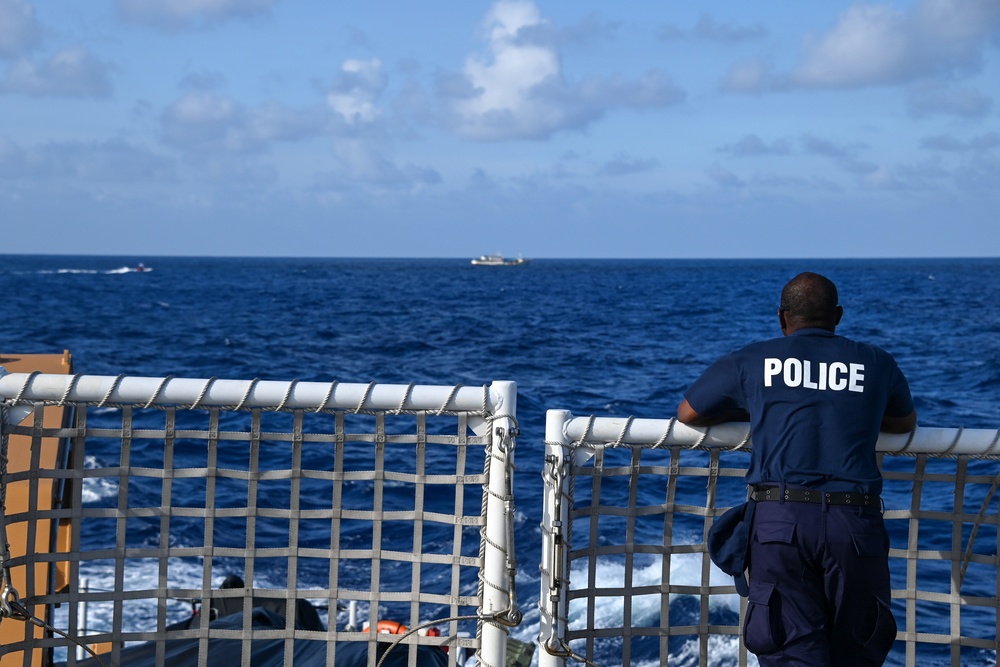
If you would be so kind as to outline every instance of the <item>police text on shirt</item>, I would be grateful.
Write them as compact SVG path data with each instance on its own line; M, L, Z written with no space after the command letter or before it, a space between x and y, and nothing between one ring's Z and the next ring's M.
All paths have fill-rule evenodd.
M801 387L806 389L863 392L864 372L865 368L863 364L836 362L831 363L819 362L815 371L811 360L764 358L764 387L771 387L774 377L779 376L787 387Z

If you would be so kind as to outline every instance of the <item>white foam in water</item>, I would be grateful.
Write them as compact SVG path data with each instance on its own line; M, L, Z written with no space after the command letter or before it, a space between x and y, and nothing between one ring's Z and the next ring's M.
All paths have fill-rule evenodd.
M701 554L674 554L671 559L671 582L680 585L701 585ZM636 625L657 625L660 611L660 600L658 595L632 597L632 622ZM595 580L596 586L604 588L622 588L625 582L625 567L623 562L605 560L598 562ZM622 625L624 615L624 598L602 597L595 618L598 627L613 627ZM633 569L632 578L633 586L637 587L660 584L662 569L662 557L650 557L647 563ZM572 629L586 628L586 600L576 599L570 605L568 620ZM589 572L589 563L582 562L570 572L574 590L587 586ZM738 613L740 600L736 594L711 596L710 606L715 607L723 606ZM710 585L727 586L733 579L711 564Z
M734 637L713 635L708 637L708 647L707 651L710 658L709 664L715 667L736 667L739 663L739 647L738 640ZM700 649L698 639L693 639L684 643L680 651L675 656L671 656L670 664L679 667L695 667L699 665ZM759 664L755 654L748 653L747 660L748 667L754 667Z
M81 493L82 500L84 504L93 503L104 498L111 497L117 494L118 490L118 484L116 479L103 477L99 478L84 478ZM85 469L94 469L98 467L96 457L87 455L85 458L84 465Z
M144 631L157 626L157 603L154 598L125 600L122 631L127 632ZM156 588L159 576L159 561L155 559L129 560L124 572L123 587L124 591L148 590ZM89 591L110 591L114 589L114 563L109 560L80 562L80 579ZM203 563L194 559L171 559L168 572L170 587L193 589L200 588L203 574ZM86 619L80 619L82 627L79 634L107 632L114 626L114 607L111 601L98 603L91 602L87 605ZM189 600L173 599L167 601L166 625L181 621L191 616L194 609ZM56 627L65 630L69 628L68 604L55 608L54 618ZM280 589L284 586L270 581L265 576L255 579L255 587L263 589ZM213 569L213 588L218 588L227 575L223 568L217 567ZM325 609L317 609L322 621L327 624L327 615ZM57 654L57 660L65 660L65 649L57 649ZM326 599L311 601L325 605ZM367 614L367 607L358 611ZM307 591L303 591L304 597L308 598Z
M123 632L134 632L156 627L157 619L157 604L155 598L126 600L122 628ZM159 561L155 559L130 560L124 571L123 590L130 591L156 589L159 576ZM111 591L115 588L114 563L109 560L80 562L80 579L89 591ZM200 589L203 575L203 562L195 559L171 559L168 571L169 585L175 588ZM114 608L112 602L91 603L87 607L87 617L79 622L85 626L80 631L88 630L92 633L110 631L114 622ZM167 625L178 622L191 616L193 608L189 600L174 599L167 601ZM270 581L265 573L259 573L254 582L255 587L261 589L284 589L284 582ZM68 604L55 608L55 626L64 630L68 629ZM212 588L219 588L227 574L224 567L216 566L213 570ZM359 618L367 618L367 604L362 604L358 608ZM324 623L329 622L326 609L318 608L317 612ZM347 624L347 612L343 611L340 619L342 626ZM321 606L326 604L326 599L310 601ZM301 589L304 597L309 600L307 589ZM62 657L57 659L66 660L64 651Z
M79 568L81 588L91 591L112 591L115 587L113 560L82 561ZM159 575L159 561L155 559L130 560L124 571L123 589L127 591L155 589ZM124 621L122 629L127 632L157 627L157 604L155 599L125 600L123 613ZM78 620L83 627L76 631L70 630L71 636L109 631L113 627L114 617L114 607L112 602L89 602L86 607L86 617ZM193 588L201 585L202 569L200 562L172 560L169 565L170 585L184 588ZM189 617L192 613L192 603L182 600L167 600L166 621L168 625ZM60 605L55 608L53 618L55 627L69 631L69 605ZM57 648L54 656L57 661L64 661L66 657L65 649Z
M701 554L676 554L671 557L671 582L680 585L701 585ZM738 664L739 639L731 636L711 636L709 640L710 665L721 667ZM632 597L632 625L637 626L659 626L660 595ZM621 627L624 616L624 597L602 597L595 609L595 624L598 628ZM625 587L625 567L623 562L600 559L596 565L595 582L598 587L615 588ZM636 587L660 584L663 558L650 556L639 566L633 569L632 585ZM511 633L515 639L534 643L540 631L539 612L535 606L524 610L523 623ZM684 644L678 654L670 656L670 664L682 667L698 665L699 647L697 638ZM569 627L575 631L587 628L586 600L578 599L571 602L568 614ZM574 591L588 586L589 562L579 561L572 567L570 577ZM739 614L739 597L735 594L711 596L710 608L725 608ZM711 564L710 584L721 586L730 585L732 578ZM660 660L635 660L630 667L658 667ZM759 664L751 653L748 657L748 665L753 666ZM539 647L531 663L537 666ZM601 667L616 667L608 663L601 662Z

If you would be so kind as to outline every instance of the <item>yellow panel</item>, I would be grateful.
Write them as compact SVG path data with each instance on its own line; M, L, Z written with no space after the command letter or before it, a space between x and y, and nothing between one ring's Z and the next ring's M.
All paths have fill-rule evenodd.
M0 355L0 364L8 373L24 373L36 371L47 373L70 374L72 365L70 353L66 351L62 354ZM30 569L22 566L11 569L11 582L21 600L46 593L49 580L49 563L37 563ZM9 457L8 472L27 471L32 464L32 438L24 435L11 435L8 447ZM23 641L29 629L38 638L43 637L44 630L33 624L6 619L0 625L0 646ZM6 509L8 514L26 511L30 505L32 482L26 480L10 484L6 496ZM30 531L28 523L23 522L6 527L11 557L25 556ZM38 478L34 482L38 510L51 510L60 499L55 498L55 480ZM40 468L54 469L59 463L60 441L55 438L42 438L37 460ZM34 553L50 553L53 543L53 521L39 521L34 526ZM0 667L22 667L26 664L43 667L44 651L36 650L29 663L25 663L23 651L14 651L0 657ZM69 410L56 406L47 406L43 413L43 423L45 428L56 428L64 425L69 415ZM68 562L56 563L56 587L65 587L68 583ZM59 552L69 551L69 533L68 524L64 529L60 526L56 547ZM29 612L47 621L45 608L41 606L28 607ZM32 424L33 415L29 415L23 423Z

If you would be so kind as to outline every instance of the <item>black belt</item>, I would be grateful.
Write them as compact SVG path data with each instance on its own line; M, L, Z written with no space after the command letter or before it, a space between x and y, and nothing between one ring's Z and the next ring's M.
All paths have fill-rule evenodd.
M767 501L782 501L801 502L819 504L825 503L830 505L868 507L881 506L880 496L858 492L828 492L807 489L785 488L783 494L779 486L752 486L750 493L750 498L758 502Z

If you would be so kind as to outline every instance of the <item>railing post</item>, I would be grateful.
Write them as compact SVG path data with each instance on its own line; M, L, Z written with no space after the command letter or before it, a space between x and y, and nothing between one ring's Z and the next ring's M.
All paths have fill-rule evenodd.
M491 384L491 393L498 398L499 411L490 424L491 446L489 450L489 485L486 512L486 534L483 569L484 583L483 613L487 618L494 617L497 621L484 623L482 630L482 657L485 665L504 665L506 660L506 628L520 624L521 616L516 606L516 592L514 588L516 569L512 527L514 509L512 487L514 437L517 433L516 410L516 382L498 381Z
M568 652L563 640L566 635L568 580L566 573L568 559L565 531L569 524L569 508L565 500L568 496L566 469L569 465L568 448L571 444L564 430L564 425L572 416L568 410L550 410L546 413L545 458L543 469L543 509L542 529L543 537L541 553L539 606L540 610L539 667L561 667L565 665Z

